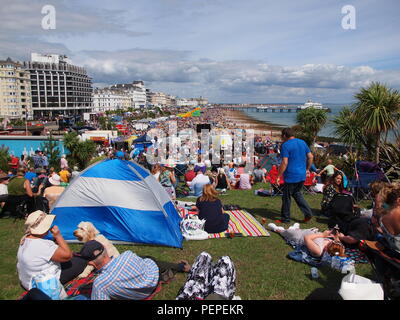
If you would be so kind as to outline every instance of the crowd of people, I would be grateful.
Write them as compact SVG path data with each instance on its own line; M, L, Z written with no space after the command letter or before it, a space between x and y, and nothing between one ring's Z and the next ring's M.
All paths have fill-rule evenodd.
M36 209L40 209L48 213L58 198L72 180L78 176L80 172L76 165L72 169L68 167L68 162L65 155L60 158L59 171L52 167L48 167L48 163L46 162L44 153L38 150L31 158L31 162L24 158L17 167L11 167L7 173L0 170L0 202L2 209L1 216L9 216L22 217ZM24 209L19 208L23 203Z
M400 254L400 185L383 182L375 182L370 186L374 198L372 210L362 210L357 205L348 187L347 176L328 159L325 167L318 170L313 162L313 153L304 141L295 137L291 129L282 129L282 142L275 142L265 137L255 136L255 155L249 158L246 146L242 150L242 156L231 161L222 160L216 164L209 159L201 160L200 156L183 165L170 160L160 163L149 163L147 147L137 153L106 146L99 146L97 151L99 156L135 161L147 168L153 176L163 187L172 200L187 196L197 198L191 211L197 211L198 217L205 220L204 230L208 233L219 233L227 230L230 218L224 211L220 197L230 190L251 190L257 182L271 186L269 190L262 189L254 190L254 195L269 196L280 194L282 201L280 219L268 225L270 229L278 233L286 240L304 246L312 257L320 258L324 254L345 256L344 247L356 245L365 240L369 241L382 240L395 255ZM221 257L216 264L212 264L210 255L204 251L197 257L192 266L186 261L172 263L145 256L141 257L129 250L116 257L110 257L101 242L92 240L85 243L80 252L73 252L63 238L57 226L52 226L54 216L48 213L67 185L79 175L78 168L70 169L65 155L60 158L60 171L49 168L46 155L38 150L32 158L33 166L24 158L17 162L13 159L10 173L0 172L0 200L5 213L11 196L22 198L32 207L25 223L26 231L19 245L17 270L22 287L29 292L25 299L43 299L41 293L31 289L29 281L36 272L55 266L58 279L64 284L75 278L90 264L99 273L94 281L91 296L79 296L74 298L99 300L120 299L140 300L148 298L154 293L161 282L170 279L178 272L188 273L187 280L177 294L177 299L232 299L235 292L236 272L235 267L229 256ZM320 214L328 218L327 230L321 232L315 229L302 229L299 222L286 228L282 225L291 223L291 199L293 198L304 216L303 224L308 223L315 215L303 195L303 188L307 180L311 180L313 185L323 185L321 189L322 195ZM214 109L201 118L178 118L178 129L193 127L208 120L213 126L222 128L229 126L223 116ZM269 171L260 163L261 155L274 154L279 155L280 163L272 165ZM44 239L49 232L55 241ZM167 124L160 124L160 128L167 129ZM225 285L221 288L221 278ZM248 169L250 163L253 170Z

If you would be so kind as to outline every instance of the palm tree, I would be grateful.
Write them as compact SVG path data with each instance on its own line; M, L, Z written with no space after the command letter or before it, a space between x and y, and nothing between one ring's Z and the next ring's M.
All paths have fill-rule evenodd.
M96 151L96 143L90 140L82 141L81 142L76 132L72 132L64 135L64 145L70 152L69 157L74 163L78 163L78 164L81 169L85 169L89 162L94 155Z
M85 140L87 141L80 141L76 146L74 152L74 158L77 162L79 167L83 169L85 169L88 165L94 155L95 155L96 151L96 144L95 142L90 140Z
M400 116L400 96L397 90L390 89L386 86L376 82L374 82L367 88L361 88L360 92L355 95L355 99L359 100L355 103L354 108L355 115L362 126L362 130L367 134L374 136L375 148L375 162L379 164L379 158L382 134L386 134L391 130L397 129Z
M363 134L362 129L358 120L354 113L353 113L349 107L344 107L340 112L338 116L337 116L331 121L334 125L334 135L340 139L344 144L350 147L351 150L353 146L359 147L365 143L363 143Z
M0 148L0 170L7 172L9 169L9 165L8 163L10 162L9 147L5 146L6 145L1 145Z
M40 149L46 151L48 158L50 167L57 167L58 163L58 160L60 156L59 142L55 139L53 137L52 133L50 133L48 140L42 143Z
M327 120L327 115L326 111L321 109L317 109L312 107L306 109L300 110L296 118L297 124L303 128L305 134L309 136L311 142L311 146L313 149L317 138L318 133L325 124Z

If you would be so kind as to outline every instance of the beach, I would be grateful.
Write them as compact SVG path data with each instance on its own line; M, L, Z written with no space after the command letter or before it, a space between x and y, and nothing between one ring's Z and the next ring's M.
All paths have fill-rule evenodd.
M234 124L235 128L246 129L253 129L255 134L264 137L268 136L273 140L279 140L281 134L280 130L262 121L252 118L242 111L238 110L223 110L224 113L228 122Z

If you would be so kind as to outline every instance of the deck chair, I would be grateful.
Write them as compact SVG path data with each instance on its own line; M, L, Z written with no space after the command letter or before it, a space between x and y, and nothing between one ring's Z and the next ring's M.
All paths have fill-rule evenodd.
M316 174L314 172L310 172L310 174L306 176L306 179L303 186L303 192L313 195L317 193L312 189L316 186L317 182L316 178Z
M282 195L283 193L283 187L284 181L283 176L282 176L278 185L277 181L278 175L278 170L276 166L274 164L271 169L268 173L266 177L266 179L270 184L273 189L272 197L273 196Z
M177 164L174 169L176 177L178 177L179 182L184 180L184 176L188 167L186 164Z
M375 181L385 181L390 182L380 166L373 162L365 161L356 161L355 166L355 178L350 182L349 186L351 190L354 195L357 202L361 200L372 200L371 191L369 184Z
M385 296L385 299L394 300L400 300L400 254L387 248L384 242L385 240L382 239L378 241L361 241L359 245L360 249L364 252L368 259L377 278L378 282L382 283Z
M355 198L356 202L358 202L362 200L372 200L371 190L369 186L372 182L381 180L378 174L379 173L374 172L370 173L366 172L359 172L358 175L357 179L350 182L350 188Z
M31 211L31 203L29 203L29 201L28 197L24 195L22 196L8 195L8 197L3 208L2 213L4 214L8 214L9 216L14 217L14 221L18 219L24 219Z

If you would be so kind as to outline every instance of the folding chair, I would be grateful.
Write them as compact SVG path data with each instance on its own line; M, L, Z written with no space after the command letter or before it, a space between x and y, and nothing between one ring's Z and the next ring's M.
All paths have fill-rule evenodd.
M14 217L14 221L25 218L31 211L30 205L28 199L28 197L24 195L20 196L8 195L8 197L3 208L2 213L4 214L8 214L9 216Z
M276 166L273 166L271 170L268 173L266 177L266 179L270 184L273 189L272 197L273 196L282 195L283 193L283 186L284 182L283 175L280 179L279 185L277 182L278 175L278 171L276 168Z
M179 181L182 181L182 176L183 178L185 174L188 167L186 164L177 164L175 168L174 167L175 174L178 178Z
M385 299L394 300L400 300L400 258L398 253L389 249L380 241L361 241L359 245L360 248L367 257L377 278L378 282L382 283L385 296Z
M354 180L350 183L350 187L355 198L357 202L361 200L373 200L371 193L371 188L370 190L369 184L375 181L379 181L380 177L378 173L376 172L359 172L357 176L356 180Z
M303 192L313 195L317 193L312 189L317 185L316 174L313 172L309 172L311 173L306 176L306 179L303 186Z

